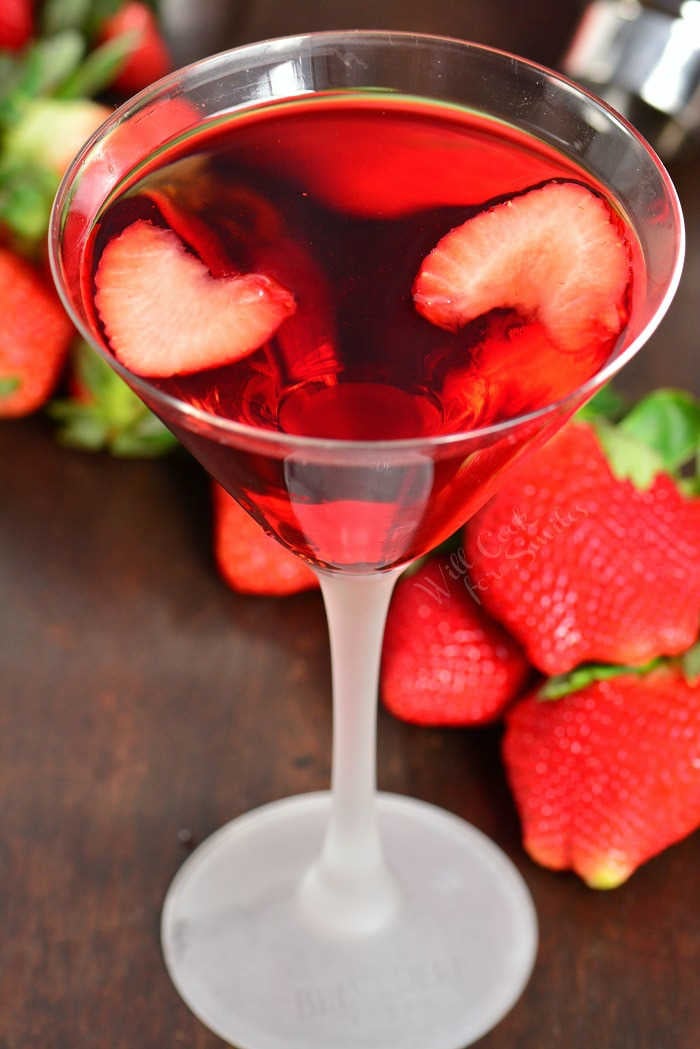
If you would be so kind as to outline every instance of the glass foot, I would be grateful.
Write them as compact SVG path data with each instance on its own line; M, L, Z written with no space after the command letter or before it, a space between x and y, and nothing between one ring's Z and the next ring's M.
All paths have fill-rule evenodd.
M330 811L330 794L314 793L278 801L238 818L215 833L187 860L171 884L162 915L162 940L166 964L179 993L202 1022L237 1049L431 1049L464 1049L498 1022L516 1001L527 982L536 954L537 930L534 908L523 880L506 856L478 830L449 813L419 801L389 794L377 795L379 822L386 858L400 885L400 903L387 925L368 936L351 936L322 932L304 913L299 890L302 877L319 854Z

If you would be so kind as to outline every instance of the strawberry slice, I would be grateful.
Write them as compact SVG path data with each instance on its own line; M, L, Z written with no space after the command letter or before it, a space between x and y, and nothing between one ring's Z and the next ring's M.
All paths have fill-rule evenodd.
M209 224L192 211L179 205L170 193L157 187L141 190L140 196L149 200L157 207L164 221L183 243L188 248L197 255L206 266L213 277L232 276L231 261L220 240Z
M443 409L447 426L461 429L492 424L500 420L535 410L564 396L595 374L605 361L612 347L609 340L591 341L575 354L564 354L544 326L536 321L523 323L512 313L495 312L490 317L484 338L477 344L466 362L447 373L442 390Z
M608 340L619 334L627 319L626 294L630 279L630 254L620 221L603 198L577 182L549 182L484 210L444 236L422 264L413 288L414 307L432 323L453 332L476 318L500 307L515 310L525 319L538 321L562 351L573 353L585 350L592 340Z
M295 309L294 297L272 278L254 272L215 280L201 260L190 254L176 233L140 219L129 226L104 249L96 274L95 304L116 357L133 372L142 376L161 377L190 373L231 363L260 348Z

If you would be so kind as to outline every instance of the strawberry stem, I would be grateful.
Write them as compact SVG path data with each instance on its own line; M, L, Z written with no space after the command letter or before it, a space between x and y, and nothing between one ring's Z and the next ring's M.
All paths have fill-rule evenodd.
M20 379L15 376L6 376L4 377L0 377L0 397L5 397L10 395L16 391L20 387L21 383Z
M638 489L644 491L651 487L657 475L664 471L664 462L656 450L650 447L637 437L624 431L620 425L614 425L602 418L596 418L592 423L606 456L612 473L620 480L628 480Z
M583 689L596 682L608 680L621 676L634 674L641 677L663 667L675 667L680 669L689 684L693 684L700 679L700 640L684 653L675 657L660 656L640 665L608 664L582 664L566 674L558 675L547 680L539 691L538 698L544 701L558 699Z
M688 392L669 388L654 390L635 405L616 425L610 421L608 412L596 410L596 397L579 413L581 418L594 427L613 473L618 479L631 481L640 491L648 489L660 473L673 477L684 494L691 496L698 494L698 481L700 450L700 400ZM693 476L687 474L692 464Z
M609 383L599 390L577 413L578 418L591 423L601 417L610 421L614 421L622 415L626 407L625 398Z
M57 436L60 443L70 447L91 451L107 450L116 457L129 458L153 458L168 453L177 446L177 440L105 361L87 343L80 341L74 347L72 357L74 371L82 394L81 398L54 400L49 408L49 414L59 425Z
M694 458L700 443L700 400L687 391L672 389L658 389L653 391L636 404L618 426L625 434L635 438L654 450L660 457L667 472L676 472Z
M681 658L681 664L684 676L689 684L694 684L700 680L700 642L697 642L694 646L687 650Z
M658 657L641 665L591 664L583 664L566 674L558 675L549 679L540 690L539 698L543 700L554 700L583 689L595 682L607 680L624 675L635 674L641 676L664 665L666 661L663 657Z
M111 84L124 66L126 61L138 43L139 33L130 31L102 44L90 53L54 93L56 98L69 99L97 95Z

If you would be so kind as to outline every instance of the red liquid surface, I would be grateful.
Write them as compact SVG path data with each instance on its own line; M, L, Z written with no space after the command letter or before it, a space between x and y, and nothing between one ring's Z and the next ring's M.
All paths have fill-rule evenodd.
M564 354L542 336L538 324L508 309L496 310L453 333L432 324L417 312L410 292L424 258L445 234L490 204L551 180L574 179L600 191L578 167L531 138L456 110L377 96L297 100L247 113L197 136L111 206L93 232L87 285L108 242L138 218L173 227L216 278L247 270L271 276L295 296L296 311L264 346L232 365L150 382L165 392L213 415L268 431L357 442L393 440L462 433L501 422L552 403L595 374L616 347L617 339L601 339ZM496 488L502 470L532 442L544 439L563 418L522 425L507 436L398 453L345 449L335 452L256 445L201 422L184 423L181 415L153 399L151 404L210 471L289 547L318 564L361 571L406 562L441 541L473 513ZM629 231L631 258L638 260Z

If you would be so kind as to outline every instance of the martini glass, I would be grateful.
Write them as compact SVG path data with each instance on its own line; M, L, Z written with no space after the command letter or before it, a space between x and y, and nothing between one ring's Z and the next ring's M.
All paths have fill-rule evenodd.
M574 411L638 351L664 314L679 279L683 240L682 221L673 185L647 144L612 111L562 77L513 56L455 40L385 32L344 32L307 35L248 46L204 60L164 79L117 111L83 149L62 183L52 217L51 256L55 280L69 312L85 336L204 464L272 534L311 563L319 575L329 623L333 674L334 732L332 791L280 800L230 822L197 849L175 877L162 910L162 941L166 965L181 995L200 1019L232 1045L254 1049L460 1049L485 1033L512 1007L527 982L536 955L536 917L526 886L509 859L477 829L427 803L375 791L375 738L377 682L384 621L394 583L404 567L456 529L490 496L510 464L554 433ZM104 208L175 140L183 142L226 112L296 96L366 90L407 96L465 110L530 134L575 162L620 203L638 240L641 259L629 323L616 349L597 373L559 400L493 425L465 432L382 440L342 439L281 432L223 418L128 371L108 350L93 312L86 255L90 235Z

